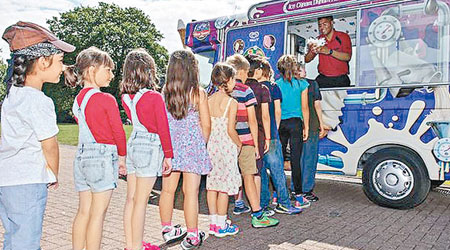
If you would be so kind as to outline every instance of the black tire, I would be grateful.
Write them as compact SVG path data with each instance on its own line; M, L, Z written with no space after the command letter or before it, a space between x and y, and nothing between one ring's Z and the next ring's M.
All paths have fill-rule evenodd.
M422 203L426 198L429 192L431 185L425 165L420 157L416 155L413 151L399 147L392 147L379 150L370 156L367 160L363 170L363 175L362 179L364 192L371 201L381 206L400 209L405 209L412 208ZM388 190L396 190L401 189L398 193L393 194Z
M442 185L445 181L443 180L431 180L431 189L434 189Z

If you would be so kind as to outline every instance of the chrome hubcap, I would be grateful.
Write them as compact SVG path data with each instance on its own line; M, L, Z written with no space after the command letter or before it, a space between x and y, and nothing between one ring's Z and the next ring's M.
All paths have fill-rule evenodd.
M407 165L402 162L395 160L386 160L377 165L373 173L372 179L376 190L379 194L388 199L393 200L399 200L409 195L413 188L414 184L414 180L413 175L411 169Z

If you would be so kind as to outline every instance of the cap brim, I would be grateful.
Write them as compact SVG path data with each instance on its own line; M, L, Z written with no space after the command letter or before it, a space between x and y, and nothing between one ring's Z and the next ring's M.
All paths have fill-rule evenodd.
M69 53L74 51L76 48L76 47L63 41L59 40L54 40L56 41L48 41L51 43L64 52L65 52Z

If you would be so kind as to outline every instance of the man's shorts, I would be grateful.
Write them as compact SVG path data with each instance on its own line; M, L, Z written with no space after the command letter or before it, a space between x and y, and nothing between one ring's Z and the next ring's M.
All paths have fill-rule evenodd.
M242 175L253 175L258 173L257 166L256 168L255 148L254 146L244 145L243 144L238 160L239 167Z

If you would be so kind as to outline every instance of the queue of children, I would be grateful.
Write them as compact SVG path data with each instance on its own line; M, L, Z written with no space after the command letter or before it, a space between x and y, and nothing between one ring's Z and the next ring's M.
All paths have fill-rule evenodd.
M279 225L279 220L271 217L276 213L296 215L318 198L312 193L315 170L318 138L325 135L321 120L320 95L317 85L304 79L304 67L298 65L293 56L282 56L277 65L282 77L274 82L272 68L266 59L254 56L233 55L224 62L216 64L212 72L211 81L218 91L208 97L199 84L198 64L192 52L185 50L176 51L170 56L165 85L160 95L154 59L143 49L135 49L126 55L120 87L123 108L134 127L127 144L117 102L113 96L100 90L111 82L115 63L105 51L92 47L79 52L74 65L66 67L64 71L66 85L83 87L74 100L72 112L79 126L79 140L74 165L74 183L79 195L79 208L73 223L72 234L73 250L100 249L105 215L119 175L127 175L127 197L124 208L123 223L125 234L126 250L155 249L159 248L144 241L145 214L149 196L157 177L162 176L162 189L159 206L163 240L168 243L180 241L182 249L191 249L201 246L206 234L198 229L199 194L201 175L207 175L207 201L210 214L209 234L220 238L239 233L239 227L227 218L229 195L235 195L235 215L251 211L251 225L257 229ZM75 47L60 40L43 27L30 23L19 22L6 30L3 37L9 44L12 54L8 77L8 93L2 108L2 142L0 150L0 166L13 166L4 169L0 178L0 214L5 230L5 249L39 249L48 186L58 187L59 152L56 137L58 130L53 102L41 90L44 82L57 83L63 70L63 53L75 51ZM171 224L175 195L181 174L183 178L184 212L186 227ZM291 204L283 166L283 156L288 144L291 152L292 180L295 202ZM275 209L270 208L269 171L278 202ZM246 207L243 201L243 189L251 207ZM14 202L13 196L24 200Z

